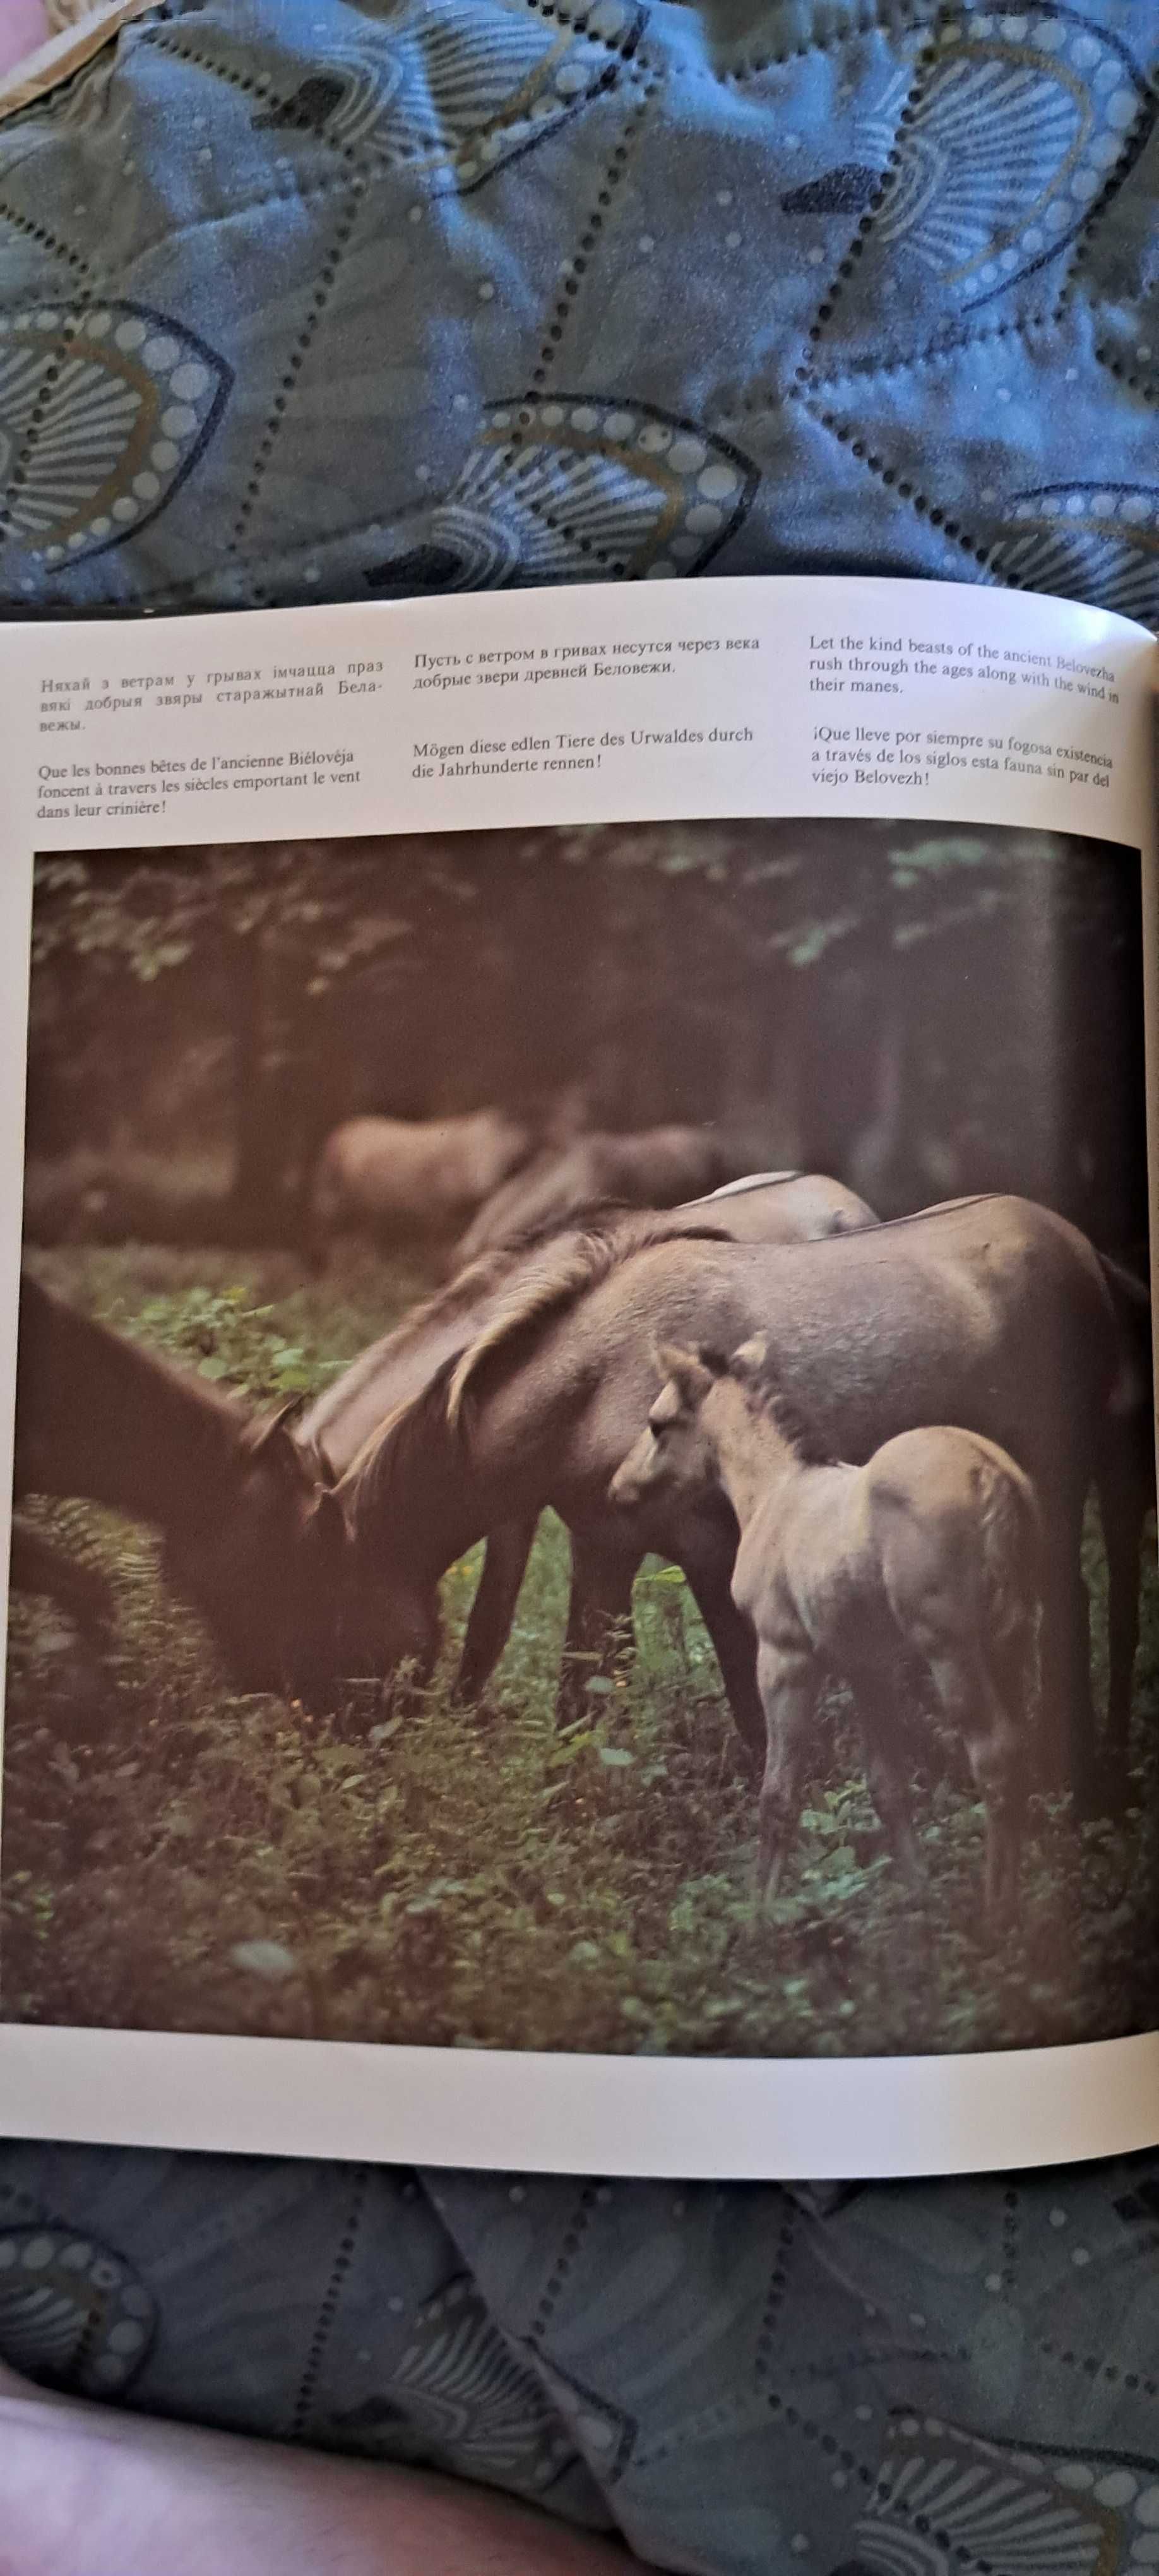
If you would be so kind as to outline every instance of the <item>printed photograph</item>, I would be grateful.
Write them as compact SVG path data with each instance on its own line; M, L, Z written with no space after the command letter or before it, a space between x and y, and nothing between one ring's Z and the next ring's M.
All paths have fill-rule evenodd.
M15 1492L3 1766L1 2017L16 2022L523 2049L749 2057L954 2052L1122 2036L1159 2025L1159 1643L1138 853L1088 839L992 828L931 830L910 818L562 828L45 855L35 865Z

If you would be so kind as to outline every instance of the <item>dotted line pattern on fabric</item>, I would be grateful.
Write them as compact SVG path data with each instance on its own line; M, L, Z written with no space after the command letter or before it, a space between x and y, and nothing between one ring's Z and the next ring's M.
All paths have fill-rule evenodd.
M754 2376L759 2387L770 2377L774 2334L789 2287L788 2268L797 2230L796 2213L790 2213L784 2219L779 2230L771 2273L757 2336L754 2360Z
M564 267L562 291L553 309L525 397L503 457L505 464L516 465L535 415L527 406L544 392L551 371L559 357L582 279L602 244L601 238L627 171L650 102L659 84L659 75L651 71L641 55L638 70L644 74L642 88L608 160L596 198L589 211L574 254ZM616 577L626 570L625 562L570 525L566 515L527 494L524 502L529 513L549 529L566 535L580 553ZM625 59L632 48L625 46Z
M816 375L817 344L823 339L824 329L839 304L876 227L876 219L896 187L901 158L900 135L915 122L918 102L925 79L938 59L935 40L920 52L912 81L900 112L894 138L879 184L871 196L867 212L859 218L855 233L832 281L820 303L813 323L809 329L810 356L796 370L797 381L809 381Z
M827 2381L850 2370L887 2366L896 2362L946 2366L969 2361L969 2348L962 2345L938 2348L914 2344L903 2344L895 2340L887 2345L875 2346L852 2345L840 2354L823 2356L805 2364L799 2375L803 2383L814 2380Z
M854 2481L868 2491L886 2494L879 2468L862 2457L825 2426L817 2422L778 2389L765 2390L760 2401L761 2412L817 2448L821 2455L833 2464L829 2475L844 2485ZM654 2468L673 2455L688 2439L686 2426L678 2425L656 2445L638 2453L636 2466ZM873 2410L865 2409L867 2419Z
M288 2438L296 2441L304 2439L317 2385L346 2278L354 2256L370 2179L370 2167L360 2166L354 2169L351 2196L345 2228L336 2253L328 2286L322 2300L291 2419Z
M1101 2356L1080 2353L1072 2348L1062 2346L1046 2338L1036 2339L1033 2348L1037 2354L1065 2369L1080 2372L1093 2381L1099 2380L1112 2385L1119 2384L1130 2393L1141 2392L1149 2398L1159 2397L1159 2380L1141 2373L1122 2369L1116 2364L1104 2361Z
M1135 372L1116 355L1106 343L1095 343L1094 355L1116 380L1124 384L1128 390L1139 394L1148 403L1153 405L1159 401L1159 374L1153 376Z
M279 96L266 75L245 73L230 64L220 62L162 26L151 38L161 49L259 100L290 128L310 134L349 167L388 172L424 158L436 135L409 147L397 144L388 153L368 139L356 146L328 133L325 122L296 107L298 87L287 97ZM638 40L633 33L621 41L590 24L587 8L572 11L549 0L522 0L529 16L556 23L570 34L583 35L588 43L599 46L608 56L608 70L591 94L614 84L619 66L632 60ZM500 119L495 130L503 131Z
M881 359L852 357L839 368L827 373L820 369L797 369L798 378L804 375L818 390L863 377L875 381L899 378L982 346L1025 337L1028 333L1055 327L1059 318L1056 312L1041 311L1030 315L1016 316L985 324L973 330L960 329L941 337L924 350L902 357Z
M949 12L941 7L910 21L912 27L926 29L929 39L918 56L880 181L819 304L808 334L808 343L787 390L788 398L801 404L817 422L887 487L983 570L989 570L992 552L956 516L942 508L909 476L887 463L858 432L825 405L822 393L827 380L818 363L825 329L838 307L875 230L878 217L896 186L901 159L900 138L915 121L922 88L938 59L937 35ZM885 371L870 360L849 368L848 373L875 374ZM897 361L888 371L906 373L922 360ZM941 353L940 348L923 353L926 357Z
M548 2332L555 2307L564 2290L568 2277L599 2202L599 2186L589 2182L581 2191L551 2274L542 2294L529 2331L528 2341L534 2347L539 2346Z
M803 386L790 387L790 397L801 402L815 420L886 486L956 547L969 556L984 570L994 570L994 549L981 542L956 515L931 500L909 475L887 463L855 429L808 396ZM1007 580L998 570L999 581Z
M600 246L606 218L614 206L616 190L621 186L650 100L658 84L658 76L650 73L609 158L595 201L589 212L575 254L565 267L562 292L556 303L528 388L528 397L540 393L557 358L580 285L593 254ZM512 438L513 453L522 442L517 431Z
M394 166L386 155L335 140L311 120L307 121L312 132L359 174L351 179L353 197L311 291L311 316L295 344L259 441L226 552L236 560L300 372L331 295L367 183L370 159L381 169ZM603 209L611 205L654 83L651 79L611 155L598 198L548 329L533 382L541 386L562 340L566 319L603 221ZM170 30L158 29L154 41L187 63L260 100L280 116L292 114L293 99L280 98L269 79L220 63ZM638 36L633 31L619 44L588 27L588 10L571 11L548 0L538 0L533 13L571 31L592 34L609 55L609 66L598 87L614 86L620 67L632 63ZM204 585L204 575L181 587L170 585L152 594L154 609L160 600L174 605ZM250 589L257 604L268 604L267 584L258 575ZM590 539L576 538L583 552L593 552ZM142 606L149 594L139 594ZM513 444L522 444L517 431Z
M946 14L943 0L886 0L882 6L866 6L839 26L785 46L762 51L759 55L744 56L716 71L721 83L740 83L811 56L830 53L855 40L880 34L892 37L924 31Z
M9 533L22 490L26 486L41 429L57 391L64 370L79 341L81 320L64 328L48 362L19 445L16 449L0 497L0 545ZM0 216L21 236L43 248L69 268L71 285L81 284L91 293L106 283L101 271L85 256L48 227L20 213L0 195Z
M148 41L154 49L175 57L190 67L215 78L227 86L253 99L279 117L292 116L294 92L288 97L280 95L267 75L242 71L231 63L218 61L176 34L172 29L163 26L155 30L146 30L142 41ZM360 159L355 146L339 143L328 137L322 129L311 123L308 129L342 160L354 164Z
M23 215L0 196L0 216L24 237L47 249L55 257L63 261L76 275L91 282L97 273L87 258L47 227Z
M1003 2294L1008 2295L1013 2293L1017 2274L1020 2239L1020 2221L1021 2211L1020 2196L1016 2188L1008 2188L1003 2196L1001 2231L1002 2235L1000 2276Z
M307 292L309 318L295 341L254 457L244 495L225 551L234 556L260 494L261 484L282 427L291 396L297 390L297 380L334 289L335 282L366 192L366 180L356 177L350 182L350 201L320 267L314 287Z

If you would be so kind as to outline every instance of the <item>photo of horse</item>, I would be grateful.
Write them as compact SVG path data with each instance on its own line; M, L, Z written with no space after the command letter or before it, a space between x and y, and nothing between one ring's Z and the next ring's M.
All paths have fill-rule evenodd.
M1105 843L994 827L932 831L910 820L572 827L47 856L36 864L4 1772L0 2015L22 2021L521 2048L737 2055L880 2054L1048 2044L1154 2028L1159 2004L1159 1650L1139 855Z

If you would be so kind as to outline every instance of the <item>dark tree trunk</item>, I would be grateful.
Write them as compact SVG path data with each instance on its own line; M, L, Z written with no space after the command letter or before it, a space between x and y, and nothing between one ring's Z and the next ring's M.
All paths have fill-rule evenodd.
M276 1239L284 1227L283 1179L277 1135L278 1123L268 1055L268 972L265 939L261 926L231 936L226 951L232 1030L232 1119L234 1142L234 1173L231 1197L232 1230L237 1240L248 1242Z

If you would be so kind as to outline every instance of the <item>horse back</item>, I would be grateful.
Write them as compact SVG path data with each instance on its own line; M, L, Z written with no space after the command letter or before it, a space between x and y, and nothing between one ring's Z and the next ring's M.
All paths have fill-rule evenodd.
M699 1217L719 1225L736 1241L800 1243L862 1230L879 1223L870 1206L842 1183L823 1174L791 1173L753 1177L692 1203ZM673 1214L684 1215L690 1211L680 1209Z
M906 1429L957 1422L1003 1446L1035 1477L1065 1469L1071 1486L1089 1474L1118 1360L1116 1325L1097 1254L1076 1229L1029 1202L987 1199L929 1211L895 1224L801 1245L724 1244L676 1239L638 1251L546 1328L519 1362L530 1400L547 1397L554 1369L562 1385L591 1387L581 1439L587 1455L619 1459L637 1434L657 1387L651 1352L657 1339L734 1349L753 1332L767 1333L777 1374L839 1456L863 1463L887 1439Z

